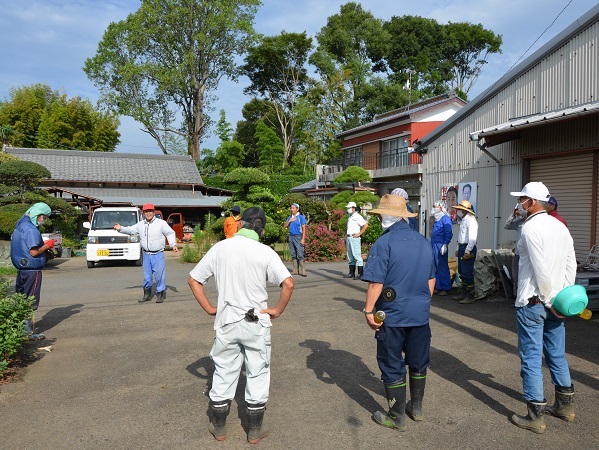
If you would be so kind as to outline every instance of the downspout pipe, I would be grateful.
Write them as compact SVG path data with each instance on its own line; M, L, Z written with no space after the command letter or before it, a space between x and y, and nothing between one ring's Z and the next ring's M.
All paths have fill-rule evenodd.
M494 214L494 221L493 244L493 249L497 249L498 245L499 221L499 211L500 189L500 160L498 159L488 151L486 143L481 143L480 139L477 139L476 142L477 147L494 161L495 161L495 191Z

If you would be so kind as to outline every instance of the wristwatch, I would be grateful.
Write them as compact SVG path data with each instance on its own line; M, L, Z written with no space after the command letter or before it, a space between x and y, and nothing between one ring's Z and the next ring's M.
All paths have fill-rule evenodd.
M373 315L374 313L374 311L366 311L364 308L362 312L366 315Z

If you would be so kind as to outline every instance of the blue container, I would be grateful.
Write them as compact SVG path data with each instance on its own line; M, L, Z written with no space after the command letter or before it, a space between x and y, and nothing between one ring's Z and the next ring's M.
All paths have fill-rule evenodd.
M588 306L588 298L585 287L577 284L574 285L569 286L561 290L554 299L553 306L557 311L566 316L577 316Z

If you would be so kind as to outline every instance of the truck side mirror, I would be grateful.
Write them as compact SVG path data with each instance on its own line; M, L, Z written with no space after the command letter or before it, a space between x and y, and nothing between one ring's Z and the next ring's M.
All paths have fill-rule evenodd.
M91 227L91 226L90 222L87 221L82 224L83 228L90 229Z

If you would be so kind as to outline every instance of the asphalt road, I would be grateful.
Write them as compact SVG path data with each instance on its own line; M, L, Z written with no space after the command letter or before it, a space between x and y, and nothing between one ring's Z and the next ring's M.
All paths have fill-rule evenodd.
M340 278L347 268L344 263L308 263L308 278L296 277L296 290L284 315L274 322L271 395L266 415L273 432L258 445L267 449L367 449L396 447L453 449L476 448L541 448L548 449L599 448L599 374L598 317L589 321L568 318L568 356L576 389L577 417L572 424L547 416L547 431L541 436L517 428L507 420L513 412L524 413L513 309L507 301L493 303L483 300L467 306L443 297L433 298L431 363L425 397L425 422L408 422L408 431L401 433L378 426L370 419L373 412L387 407L375 357L375 342L361 312L364 303L366 283ZM150 449L245 448L244 376L240 381L228 422L228 440L218 444L207 431L208 392L213 368L209 355L213 337L212 321L192 298L186 280L193 265L180 263L172 252L167 253L168 296L164 304L136 303L141 294L141 268L127 265L86 268L85 257L55 259L44 272L41 306L37 313L37 327L49 338L38 346L52 345L52 350L30 366L21 380L1 387L0 397L0 449ZM547 370L545 384L547 399L554 398ZM272 288L271 300L276 301L277 287ZM214 286L209 283L207 292L214 294Z

